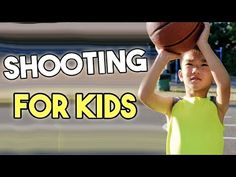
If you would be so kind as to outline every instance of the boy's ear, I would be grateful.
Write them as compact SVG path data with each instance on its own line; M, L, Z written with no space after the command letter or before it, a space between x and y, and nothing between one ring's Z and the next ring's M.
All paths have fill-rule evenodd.
M178 72L178 76L181 82L183 82L183 79L182 70L179 70Z

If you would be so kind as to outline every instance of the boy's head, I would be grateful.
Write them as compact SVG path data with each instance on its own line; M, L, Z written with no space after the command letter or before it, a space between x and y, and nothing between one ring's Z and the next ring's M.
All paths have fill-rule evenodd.
M206 88L207 92L211 86L213 79L211 72L206 60L201 52L198 48L194 48L182 54L181 57L180 61L181 69L178 73L180 80L184 82L185 86L193 91L205 90Z

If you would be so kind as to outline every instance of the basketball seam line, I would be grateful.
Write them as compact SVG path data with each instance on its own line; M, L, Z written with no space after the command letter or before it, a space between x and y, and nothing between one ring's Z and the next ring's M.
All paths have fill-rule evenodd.
M150 36L152 36L155 32L168 25L170 22L168 22L160 26L151 33Z
M175 43L170 45L162 46L160 47L171 47L183 42L184 41L195 32L195 30L202 24L198 23L192 32L187 35L186 37Z

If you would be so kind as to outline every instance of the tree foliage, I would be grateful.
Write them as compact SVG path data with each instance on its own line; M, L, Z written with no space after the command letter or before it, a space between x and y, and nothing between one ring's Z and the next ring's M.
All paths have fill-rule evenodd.
M230 74L236 76L236 22L212 22L211 25L211 34L209 40L209 42L213 48L214 49L216 50L220 48L221 46L223 49L223 54L222 61L224 65Z

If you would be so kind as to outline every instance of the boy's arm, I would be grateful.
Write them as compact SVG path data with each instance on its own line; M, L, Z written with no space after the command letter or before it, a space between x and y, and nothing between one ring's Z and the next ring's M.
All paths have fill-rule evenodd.
M216 100L222 122L224 118L225 114L228 109L230 97L230 88L231 86L229 74L223 65L220 60L211 48L208 42L208 39L210 31L210 25L209 23L205 23L205 28L198 41L197 44L202 53L207 61L208 64L210 68L215 82L217 86L217 95Z
M173 101L173 97L166 97L162 96L156 92L156 84L158 79L159 79L161 74L163 70L170 60L172 60L178 58L178 55L162 50L160 50L158 55L149 71L142 81L139 88L138 95L140 100L146 105L150 108L156 111L164 114L168 116L169 117L170 112Z

